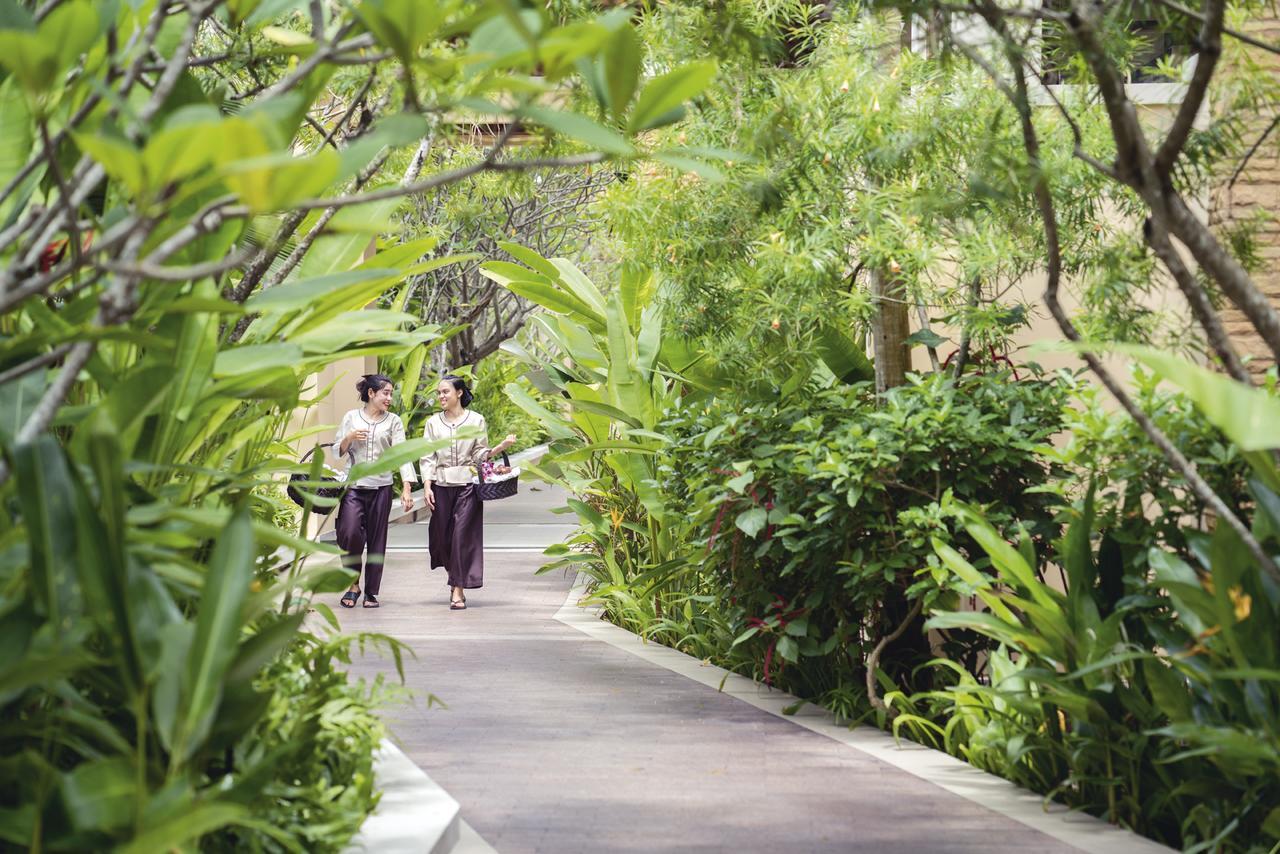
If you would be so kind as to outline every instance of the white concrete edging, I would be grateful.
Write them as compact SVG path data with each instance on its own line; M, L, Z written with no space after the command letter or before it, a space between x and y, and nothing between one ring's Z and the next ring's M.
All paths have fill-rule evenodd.
M459 804L389 740L384 739L374 756L375 785L381 793L380 803L345 849L345 854L363 854L367 852L422 852L426 854L449 854L459 842L462 828Z
M675 673L732 696L766 712L864 753L1062 842L1095 854L1143 854L1173 850L1125 829L1055 803L1045 804L1043 797L945 753L905 740L898 742L889 734L868 725L853 729L837 722L832 713L806 702L791 716L782 711L802 703L798 698L660 644L650 642L601 618L599 606L586 607L578 604L588 591L584 577L580 574L554 619L587 635Z

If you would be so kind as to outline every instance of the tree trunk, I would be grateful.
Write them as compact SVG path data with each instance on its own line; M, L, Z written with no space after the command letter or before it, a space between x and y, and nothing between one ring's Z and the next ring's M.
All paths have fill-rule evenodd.
M910 368L910 349L906 341L909 335L909 308L903 283L884 270L873 270L871 277L872 295L876 306L872 321L872 333L874 345L876 389L878 393L905 384L906 371Z

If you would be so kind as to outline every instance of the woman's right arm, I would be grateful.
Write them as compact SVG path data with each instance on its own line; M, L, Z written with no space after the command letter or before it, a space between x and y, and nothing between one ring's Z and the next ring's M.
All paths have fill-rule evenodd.
M338 450L336 456L340 459L346 456L350 445L350 441L348 421L348 416L344 414L339 426L335 439Z
M434 480L435 470L437 465L436 460L436 451L431 451L420 459L420 471L423 482L429 492L430 485ZM432 419L429 417L424 425L423 432L423 438L429 440L435 438L432 429Z
M434 511L434 498L433 485L436 466L436 452L432 451L420 459L420 470L424 487L424 499L428 509ZM423 438L428 439L434 438L431 427L433 418L429 417L424 425Z

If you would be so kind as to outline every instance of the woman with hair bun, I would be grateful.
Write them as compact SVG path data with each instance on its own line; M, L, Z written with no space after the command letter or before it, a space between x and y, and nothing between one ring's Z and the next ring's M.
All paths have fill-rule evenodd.
M344 491L339 505L336 529L338 545L344 552L343 565L356 572L357 577L339 602L344 608L355 608L361 593L360 583L363 558L364 608L377 608L383 567L392 499L392 473L362 477ZM350 458L352 465L374 461L391 447L406 440L402 419L389 411L394 391L393 380L382 374L364 375L357 387L364 407L348 411L343 418L337 434L338 456ZM417 480L412 464L401 466L402 486L401 500L406 512L413 507L409 486Z
M473 396L465 381L454 374L441 378L436 390L440 411L429 418L424 428L425 438L449 442L445 446L423 458L421 464L427 505L432 511L428 529L430 561L433 569L444 567L450 589L450 608L458 611L466 608L465 590L483 586L483 502L479 500L473 481L476 468L491 457L501 454L517 441L512 433L496 446L488 448L485 418L468 409ZM467 438L456 437L461 428L477 428L480 434Z

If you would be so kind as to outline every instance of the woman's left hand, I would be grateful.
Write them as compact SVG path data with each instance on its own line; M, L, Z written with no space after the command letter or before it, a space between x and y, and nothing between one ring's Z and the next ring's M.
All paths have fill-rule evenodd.
M413 508L414 502L409 488L406 485L402 491L401 498L404 510L409 513Z

